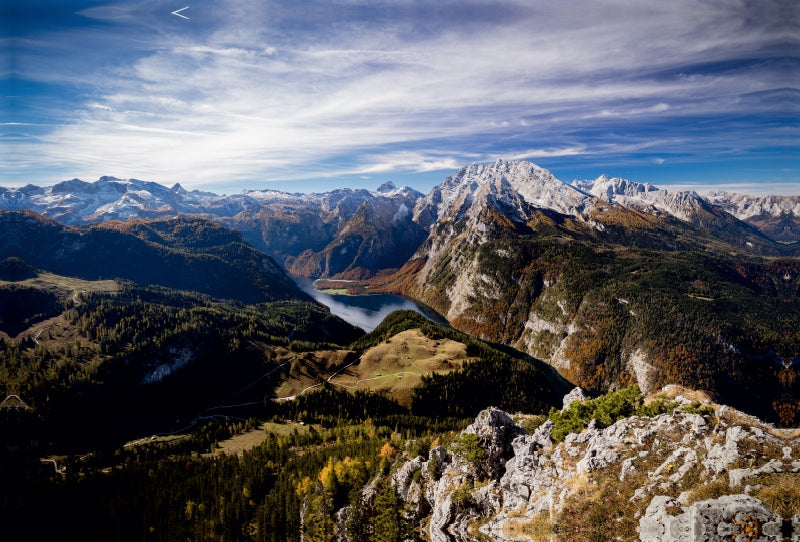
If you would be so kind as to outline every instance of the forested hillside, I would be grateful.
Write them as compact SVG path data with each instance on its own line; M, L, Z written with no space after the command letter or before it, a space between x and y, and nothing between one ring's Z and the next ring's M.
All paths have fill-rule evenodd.
M79 536L82 540L131 539L300 540L301 528L308 540L328 540L333 530L329 511L357 501L363 484L387 470L402 454L423 454L490 403L544 415L570 386L545 365L506 348L483 343L453 329L433 324L412 311L394 313L369 336L350 327L312 303L278 302L249 306L223 304L197 295L126 283L115 293L86 293L36 340L29 335L0 341L3 392L19 395L25 406L0 409L0 427L7 438L0 452L0 475L8 489L0 502L4 523L38 538ZM335 364L317 376L318 388L284 402L271 401L275 387L301 367L307 353L347 360L410 329L432 339L462 341L472 360L461 370L426 377L414 391L408 408L382 394L347 389L325 379L339 370ZM217 443L238 432L251 431L263 420L279 421L263 429L264 443L238 457L205 458L198 455L215 451ZM37 523L33 520L41 509L50 509L53 522ZM392 532L394 519L385 525L376 519L377 532ZM153 433L164 436L140 439L123 447L124 440ZM392 499L389 485L381 484L383 498Z
M110 222L83 228L65 226L35 213L0 211L0 261L10 257L20 259L26 264L53 273L90 280L119 278L142 284L156 284L174 289L198 291L215 297L254 303L279 299L309 299L273 259L246 244L239 233L207 220L196 218L163 219L152 221Z
M510 208L491 194L470 201L469 211L453 210L434 226L430 237L398 273L357 284L341 283L352 291L399 292L424 302L445 316L455 328L482 339L508 344L554 365L565 378L596 393L636 382L647 391L672 383L710 391L718 399L778 423L793 425L799 423L800 391L796 386L800 355L800 260L793 257L766 257L746 253L680 221L627 209L599 208L591 213L592 223L542 210L518 201Z
M8 536L92 540L301 540L329 540L333 531L331 511L351 503L357 505L363 484L386 471L403 454L423 453L466 424L466 419L492 403L544 415L570 386L545 364L508 348L488 344L448 327L434 324L413 312L396 312L368 336L312 301L288 300L246 304L195 292L85 275L81 278L56 274L80 262L38 268L13 255L3 260L0 350L0 430L4 436L0 451L0 519ZM463 352L464 359L423 375L416 387L407 388L399 370L382 361L386 378L402 388L403 405L382 393L343 384L340 378L368 352L392 352L396 337L412 331L429 344L455 344L448 352ZM227 233L181 221L116 225L110 229L190 256L197 250L215 251ZM221 456L218 444L239 433L260 443L240 456ZM283 402L274 401L277 389L290 379L307 387ZM390 536L397 526L396 518L374 519L375 531ZM413 364L406 345L391 355ZM381 482L382 499L393 499L390 485ZM58 238L60 225L43 222ZM44 510L51 521L37 521ZM23 216L39 225L39 217Z

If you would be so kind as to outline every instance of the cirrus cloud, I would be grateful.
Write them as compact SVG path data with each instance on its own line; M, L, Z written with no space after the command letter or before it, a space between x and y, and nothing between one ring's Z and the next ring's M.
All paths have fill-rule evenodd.
M531 158L567 171L624 166L646 179L673 164L698 164L698 174L727 180L737 164L777 164L762 180L784 179L798 166L798 90L795 76L800 58L791 20L797 20L797 7L789 0L636 2L619 1L497 2L262 2L235 0L191 6L188 22L172 17L153 1L110 3L77 12L91 22L74 27L49 27L4 37L16 41L17 59L7 80L31 90L5 116L12 121L57 125L30 131L0 131L3 153L10 157L0 165L11 182L42 182L42 178L129 176L208 187L245 186L268 181L307 181L339 175L368 175L451 170L464 163L502 157ZM53 49L63 52L43 61Z

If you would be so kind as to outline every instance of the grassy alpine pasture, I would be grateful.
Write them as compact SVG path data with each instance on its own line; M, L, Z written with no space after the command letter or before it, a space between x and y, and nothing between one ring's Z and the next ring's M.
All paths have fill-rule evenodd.
M420 384L423 376L429 376L434 373L445 374L461 368L464 362L472 359L467 354L467 347L462 343L444 338L435 340L427 337L418 329L411 329L402 332L367 350L362 356L359 362L348 367L329 380L331 384L353 390L385 391L388 396L405 406L409 406L412 389Z
M58 295L64 298L71 297L78 293L84 292L111 293L119 291L119 285L117 281L113 280L86 280L78 278L64 276L46 272L39 272L37 276L20 281L13 281L0 280L0 286L4 286L12 284L34 287L48 291Z
M465 362L477 359L468 355L466 344L446 338L434 339L427 337L418 328L403 331L368 349L357 359L355 351L322 351L295 353L285 352L286 356L278 363L287 362L285 376L275 392L277 399L290 399L304 393L311 392L325 382L350 391L380 391L407 408L410 404L412 390L421 383L422 377L434 374L446 374L461 368Z

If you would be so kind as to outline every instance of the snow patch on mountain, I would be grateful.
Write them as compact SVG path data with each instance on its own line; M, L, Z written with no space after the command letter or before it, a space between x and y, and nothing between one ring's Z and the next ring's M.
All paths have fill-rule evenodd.
M195 353L187 347L179 348L170 347L169 353L172 357L168 360L159 364L144 377L140 384L143 385L158 383L171 374L192 362L195 358Z
M406 203L401 203L395 214L392 219L393 223L397 223L401 222L406 219L409 215L411 211L409 209L405 204Z
M745 220L763 215L778 216L785 214L791 214L800 218L800 195L785 196L779 195L769 195L757 196L738 194L722 191L714 191L706 194L706 198L712 203L721 207L734 216L741 220Z
M696 192L671 191L660 189L648 183L641 183L625 179L602 175L594 180L574 180L572 185L584 192L600 199L608 203L652 213L657 215L664 214L670 215L684 221L691 221L698 208L702 207L702 199Z
M523 220L528 216L519 199L532 206L574 216L581 214L592 198L582 191L559 180L548 171L528 162L499 160L490 165L473 164L465 167L447 178L418 203L415 214L418 219L428 215L433 223L446 217L458 220L467 214L478 204L490 203L500 207L509 218Z

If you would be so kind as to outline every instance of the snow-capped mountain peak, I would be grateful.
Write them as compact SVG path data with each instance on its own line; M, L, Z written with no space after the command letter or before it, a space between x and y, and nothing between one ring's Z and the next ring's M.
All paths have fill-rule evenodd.
M558 179L548 171L529 162L499 160L489 165L472 164L461 169L446 179L419 203L414 216L421 216L427 212L431 214L432 222L447 216L458 218L463 215L476 203L490 197L508 209L520 205L513 200L518 197L530 205L568 215L579 215L592 198L576 187L569 185ZM519 217L524 219L524 211L518 208Z
M614 204L655 214L667 214L685 221L690 221L697 208L702 206L702 198L694 192L672 191L656 187L649 183L642 183L622 178L602 175L594 180L576 180L571 184L581 190L608 203Z
M777 217L783 214L792 214L800 218L800 195L789 196L783 195L771 195L757 196L738 194L722 191L716 191L706 194L707 199L713 203L719 205L739 219L747 219L765 215Z
M648 183L642 183L622 178L614 177L610 177L604 174L593 180L577 180L573 181L572 185L586 193L602 199L608 202L614 202L616 197L621 196L628 198L632 198L646 196L647 193L660 191L660 189Z

